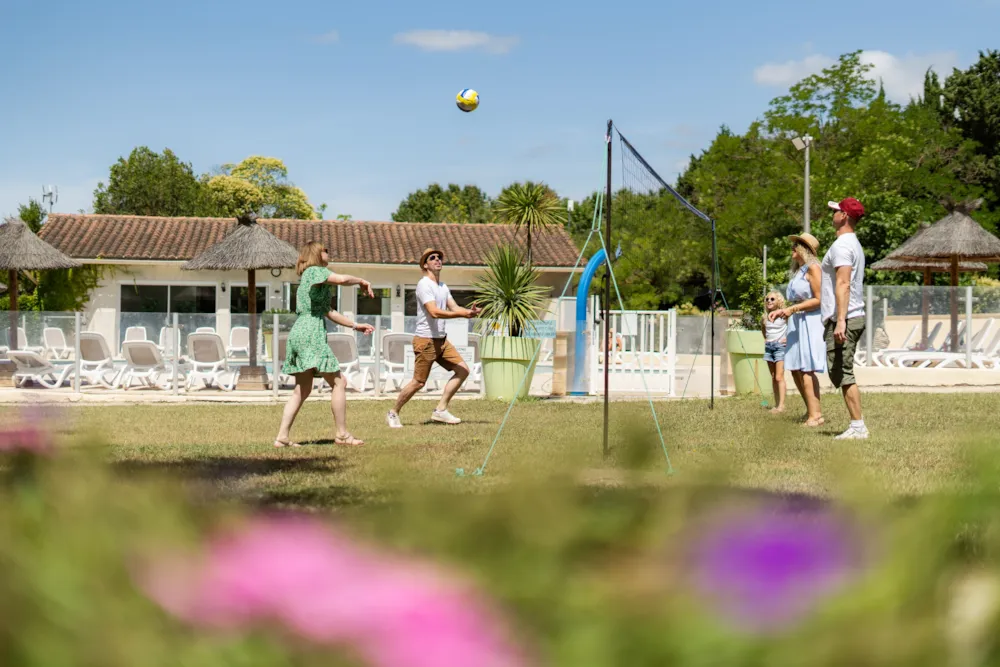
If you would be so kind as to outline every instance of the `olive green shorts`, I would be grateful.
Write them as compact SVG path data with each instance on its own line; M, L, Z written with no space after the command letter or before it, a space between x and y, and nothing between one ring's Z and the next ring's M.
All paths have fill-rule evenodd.
M837 343L834 338L834 330L837 322L832 318L825 323L824 338L826 344L828 373L831 381L836 388L856 384L854 373L854 358L858 343L866 329L866 317L856 317L846 320L846 341L842 343Z

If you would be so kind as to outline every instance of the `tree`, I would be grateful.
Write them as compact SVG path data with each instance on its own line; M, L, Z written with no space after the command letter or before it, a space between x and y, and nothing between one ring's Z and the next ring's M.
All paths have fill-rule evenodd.
M33 198L29 198L29 203L26 205L20 205L18 209L18 216L28 227L34 233L38 233L47 216L47 212L41 203Z
M987 178L987 200L991 206L1000 205L1000 51L980 52L979 60L966 71L955 70L945 83L942 90L943 100L941 107L941 116L943 124L956 126L964 137L976 142L978 151L986 160L990 172Z
M226 164L222 166L220 174L208 180L208 184L221 177L242 181L256 189L260 194L251 194L251 190L247 187L235 185L233 181L225 181L217 182L216 193L230 193L239 192L238 200L247 205L253 204L255 208L245 209L243 213L254 213L263 218L318 219L319 215L309 202L305 193L288 180L288 170L282 160L276 158L260 156L251 156L237 164ZM233 201L224 194L220 205L232 205Z
M398 222L430 222L485 223L491 221L491 201L484 192L474 185L459 186L453 183L443 187L437 183L433 183L425 189L409 193L392 215L392 220Z
M515 183L505 188L495 202L493 208L498 220L504 223L514 225L516 233L523 227L527 235L527 247L526 258L529 266L532 262L532 235L551 226L564 224L566 220L565 208L554 192L545 184L525 183Z
M221 217L237 217L249 213L255 213L263 209L265 205L265 195L259 187L243 179L230 175L215 175L203 181L206 215Z
M93 211L99 214L119 214L153 216L186 216L195 215L201 199L201 187L192 170L190 163L182 163L170 149L164 149L162 156L143 145L134 149L127 158L119 158L118 162L111 166L108 184L100 182L94 193Z

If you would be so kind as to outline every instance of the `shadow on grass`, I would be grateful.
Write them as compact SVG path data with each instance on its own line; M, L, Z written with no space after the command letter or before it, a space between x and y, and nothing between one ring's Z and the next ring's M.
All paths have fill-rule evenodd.
M323 473L336 474L344 472L349 466L345 465L337 455L319 457L295 458L212 457L208 457L155 461L138 461L132 460L118 462L112 465L116 471L127 474L165 474L170 476L202 480L229 481L250 476L265 476L277 473Z
M350 508L371 508L389 503L387 496L364 491L356 487L344 485L322 486L313 486L297 490L275 491L263 494L254 500L254 504L259 508L302 509L317 509L330 510Z

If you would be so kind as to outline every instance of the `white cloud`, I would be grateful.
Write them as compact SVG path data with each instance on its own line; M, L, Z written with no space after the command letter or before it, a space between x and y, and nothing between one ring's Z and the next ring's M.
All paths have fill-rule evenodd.
M323 34L312 37L312 41L319 43L326 44L336 43L339 42L340 36L338 30L331 30Z
M912 97L917 97L922 93L924 76L928 69L932 69L945 78L958 63L958 55L954 52L937 52L925 54L908 54L904 56L896 56L885 51L870 50L861 52L861 62L874 65L868 76L883 83L887 97L898 102L906 102ZM836 63L834 58L819 54L814 54L800 60L793 60L782 63L769 63L754 69L754 81L760 85L774 87L787 87Z
M903 57L898 57L883 51L867 51L862 54L862 62L873 64L875 68L869 73L873 78L882 81L887 97L896 101L903 102L922 94L925 74L928 69L933 69L943 78L947 77L958 64L958 55L954 52L940 52L923 55L909 54Z
M425 51L444 51L481 50L495 54L504 54L510 51L518 42L518 38L514 36L498 36L483 32L463 30L415 30L396 34L393 39L394 43L414 46Z
M769 63L756 68L754 72L754 79L756 83L766 86L778 86L782 87L789 86L812 74L817 73L836 62L833 58L821 55L811 55L801 60L792 60L781 63Z

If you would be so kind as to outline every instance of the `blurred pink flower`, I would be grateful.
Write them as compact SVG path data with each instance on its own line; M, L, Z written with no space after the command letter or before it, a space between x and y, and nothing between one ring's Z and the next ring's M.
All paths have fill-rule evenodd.
M0 432L0 452L23 452L39 455L49 455L55 450L52 435L53 424L58 421L62 413L39 406L31 406L20 409L13 424L8 423Z
M24 452L41 455L50 455L54 449L50 434L44 429L30 425L21 425L15 428L8 428L0 431L0 452Z
M166 558L144 572L140 581L146 593L172 614L194 625L236 629L260 622L276 621L297 635L321 644L346 644L375 667L431 667L446 663L469 667L512 667L526 662L505 638L501 621L481 598L423 565L389 557L363 547L315 519L271 517L254 520L240 530L212 539L202 559Z

